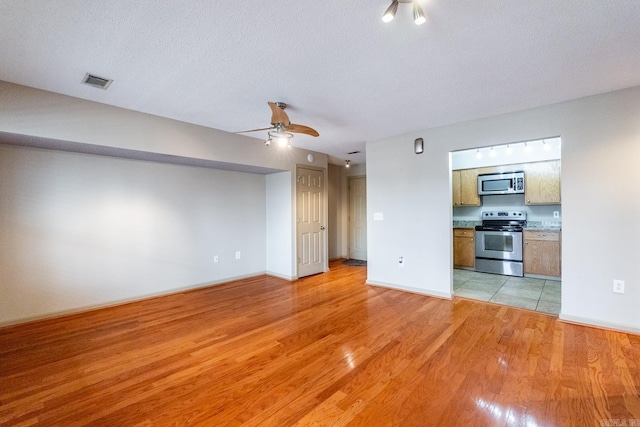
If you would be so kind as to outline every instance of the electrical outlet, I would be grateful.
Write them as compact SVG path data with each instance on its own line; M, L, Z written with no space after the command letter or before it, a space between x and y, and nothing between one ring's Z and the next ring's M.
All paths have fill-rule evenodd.
M559 211L553 211L553 218L559 218L560 216Z
M613 292L616 293L623 294L624 292L624 288L625 282L622 280L613 280Z
M404 261L404 257L400 256L398 260L398 263L400 267L404 267L405 265Z
M240 251L236 251L235 254L236 261L237 260L241 258L241 253Z
M216 254L213 258L213 262L216 263L220 262L219 261L219 258Z

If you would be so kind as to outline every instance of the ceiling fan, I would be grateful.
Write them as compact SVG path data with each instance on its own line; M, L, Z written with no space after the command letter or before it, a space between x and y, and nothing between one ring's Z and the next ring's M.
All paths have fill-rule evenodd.
M291 123L289 118L284 110L287 106L287 104L283 102L267 102L272 111L271 123L272 127L255 129L237 132L235 133L244 133L268 130L269 138L265 141L265 145L269 146L273 140L282 146L287 146L291 148L290 140L293 136L293 133L300 133L316 137L320 134L313 128L303 125Z

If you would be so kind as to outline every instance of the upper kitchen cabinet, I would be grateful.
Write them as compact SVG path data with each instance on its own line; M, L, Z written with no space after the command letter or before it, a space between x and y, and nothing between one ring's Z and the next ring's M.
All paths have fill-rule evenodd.
M537 205L560 204L561 200L560 196L561 192L560 180L561 172L560 160L530 163L525 165L525 200L527 205Z
M480 197L477 190L477 183L478 169L463 169L461 170L453 170L452 175L453 207L469 206L481 206Z

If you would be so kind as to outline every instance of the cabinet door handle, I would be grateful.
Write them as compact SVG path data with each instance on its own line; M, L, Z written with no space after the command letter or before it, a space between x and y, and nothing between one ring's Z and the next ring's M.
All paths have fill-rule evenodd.
M473 242L474 240L475 239L471 238L470 241Z
M525 241L525 244L528 245L528 241Z

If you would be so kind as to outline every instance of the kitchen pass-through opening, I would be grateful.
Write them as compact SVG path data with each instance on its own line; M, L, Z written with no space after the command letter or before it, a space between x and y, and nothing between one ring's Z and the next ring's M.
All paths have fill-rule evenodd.
M558 136L537 140L482 147L450 153L451 160L453 265L453 293L457 296L508 305L556 315L560 314L561 294L561 234L562 230L561 179L561 140Z

